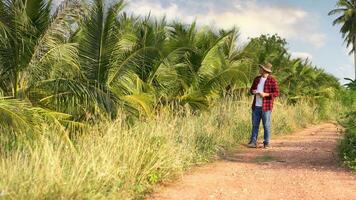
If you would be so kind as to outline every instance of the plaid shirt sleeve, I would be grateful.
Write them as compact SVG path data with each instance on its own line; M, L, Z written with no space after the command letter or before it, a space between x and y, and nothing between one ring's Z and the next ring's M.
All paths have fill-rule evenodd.
M279 88L277 80L275 78L271 78L271 90L269 94L273 97L272 98L278 97L279 95Z
M254 90L256 90L260 80L260 76L259 76L255 78L251 87L249 91L250 94L253 95L255 95L251 92Z
M273 106L274 97L275 98L279 96L279 89L278 84L275 78L271 77L267 79L265 84L264 91L265 93L269 93L270 95L270 96L263 98L262 106L262 110L265 111L267 111L272 110Z

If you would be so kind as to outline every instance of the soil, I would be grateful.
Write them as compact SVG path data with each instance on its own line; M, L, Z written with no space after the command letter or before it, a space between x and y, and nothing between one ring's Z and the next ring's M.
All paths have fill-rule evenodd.
M242 145L233 152L223 155L216 161L210 164L194 168L172 183L166 183L158 187L147 199L154 200L207 200L211 199L224 200L240 200L247 199L260 200L264 199L279 200L322 199L339 200L356 200L356 173L352 172L341 166L337 153L337 142L343 136L336 125L330 123L326 123L308 128L290 135L276 138L271 140L273 147L270 149L263 149L261 143L257 149L250 149Z

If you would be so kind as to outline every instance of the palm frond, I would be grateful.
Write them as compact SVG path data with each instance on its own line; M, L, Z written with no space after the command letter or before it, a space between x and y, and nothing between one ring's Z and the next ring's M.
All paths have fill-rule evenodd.
M115 34L116 26L116 18L123 7L123 1L120 1L108 8L108 12L105 12L104 2L101 0L96 0L94 4L90 10L89 14L82 24L82 35L79 42L79 50L80 60L83 72L87 79L91 81L95 82L99 84L106 85L107 80L112 63L113 53L117 47L119 42L118 38Z
M22 87L27 88L31 86L38 81L45 80L52 77L49 76L53 71L53 66L58 66L60 63L64 68L66 65L71 67L62 70L65 71L71 68L74 69L78 69L77 56L77 48L75 44L67 43L71 30L71 26L68 22L68 20L79 20L78 17L81 13L81 9L77 1L65 1L60 6L55 13L52 23L49 24L44 32L40 37L34 49L32 57L26 69L24 69L21 79Z
M36 86L36 88L31 89L31 99L36 102L43 107L59 111L65 113L69 113L74 116L78 118L82 118L85 113L95 113L95 107L99 107L103 111L110 114L112 117L116 115L117 107L117 100L113 94L106 89L93 85L89 82L84 82L80 80L67 79L61 78L56 79L51 79L39 82Z
M36 28L37 30L37 34L43 34L43 33L47 28L50 22L51 14L50 15L51 11L52 0L29 0L24 2L26 2L25 8L27 15Z
M66 120L71 116L61 113L55 112L41 108L37 107L33 107L30 102L13 99L4 98L0 98L0 127L10 130L12 133L25 135L25 137L36 137L42 133L42 125L47 125L52 127L56 129L63 139L67 144L71 145L71 141L69 139L68 134L61 122L61 120Z

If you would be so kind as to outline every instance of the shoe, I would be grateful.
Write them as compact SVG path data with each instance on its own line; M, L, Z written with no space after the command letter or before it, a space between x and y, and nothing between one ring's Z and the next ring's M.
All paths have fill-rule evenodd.
M271 148L270 144L265 144L264 142L264 149L270 149Z
M256 143L252 142L251 142L246 145L250 148L257 148L257 147Z

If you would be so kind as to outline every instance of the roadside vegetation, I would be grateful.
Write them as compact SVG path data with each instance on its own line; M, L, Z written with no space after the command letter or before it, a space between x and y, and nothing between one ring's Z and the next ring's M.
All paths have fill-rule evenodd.
M348 112L346 112L341 124L345 127L345 138L341 141L340 148L340 155L343 160L347 166L355 170L356 168L356 126L355 128L356 120L356 105L356 63L356 0L338 0L336 4L336 8L329 12L329 15L338 15L333 22L333 25L340 25L340 32L345 43L347 47L351 49L349 54L354 56L355 75L355 79L344 78L350 82L345 85L349 90L341 95L341 98L343 98L343 102L346 107Z
M346 110L340 120L340 124L344 127L344 136L339 145L339 154L345 165L353 170L356 170L356 85L356 81L349 80L351 81L346 85L348 89L344 93L341 97L342 97L341 101Z
M309 60L291 58L286 47L287 42L277 35L263 35L243 44L238 43L238 29L218 30L207 27L199 27L194 23L169 22L164 19L156 19L149 16L132 16L122 11L125 5L124 1L65 1L57 8L52 7L51 0L0 0L0 192L0 198L9 199L115 199L140 198L154 184L172 177L193 165L209 161L219 152L229 149L246 140L250 132L250 100L247 91L258 70L258 63L269 62L273 64L273 73L280 85L281 95L275 106L272 129L274 135L291 133L295 129L325 120L334 120L347 109L339 98L344 91L336 78L313 65Z
M210 109L210 111L197 114L188 108L173 111L169 110L162 110L154 117L129 126L126 122L127 116L119 116L115 121L105 120L91 127L73 141L74 148L70 147L60 136L53 126L45 124L41 133L31 145L28 139L21 141L21 145L10 151L1 143L0 174L0 180L1 198L8 199L140 199L151 189L154 184L176 177L193 165L205 163L212 159L219 153L224 153L242 142L247 142L251 129L249 99L229 99L218 100ZM286 101L278 101L275 106L272 127L273 137L290 133L294 130L305 127L309 124L320 122L321 118L325 119L325 114L332 116L339 107L335 104L327 104L329 112L321 114L316 106L305 103L298 103L289 106Z
M353 112L349 112L346 114L346 118L343 122L342 124L345 128L345 134L344 138L341 142L339 147L340 153L340 155L343 160L345 165L354 170L356 170L356 119L356 113L354 110Z

